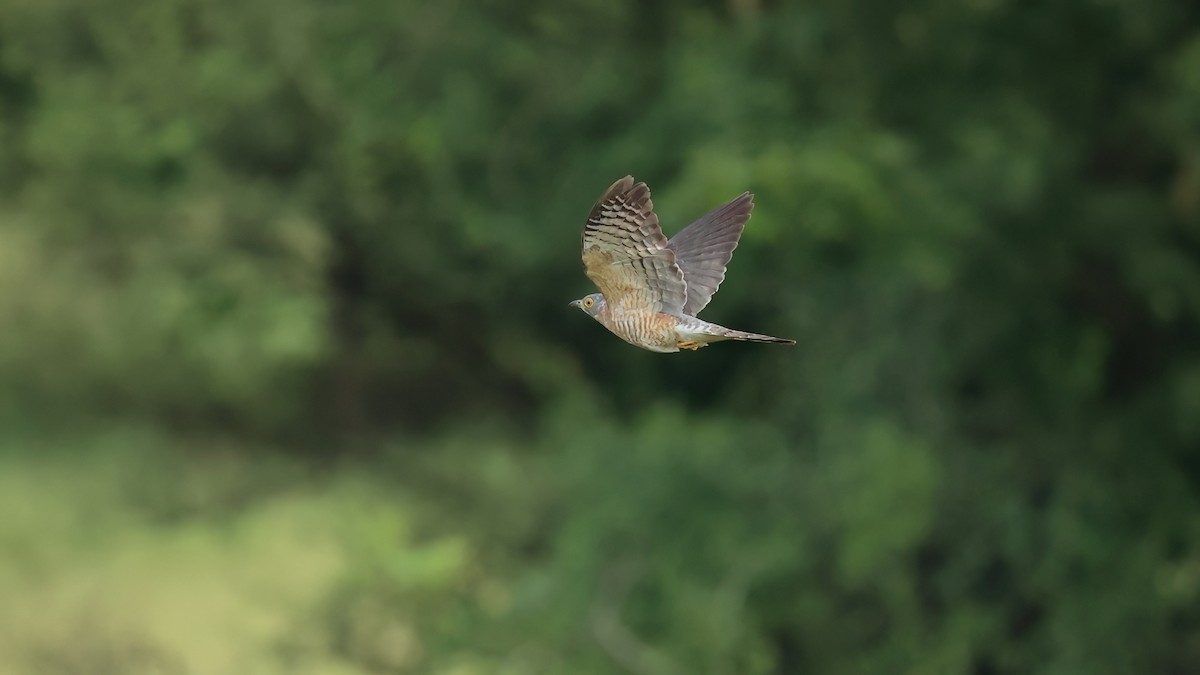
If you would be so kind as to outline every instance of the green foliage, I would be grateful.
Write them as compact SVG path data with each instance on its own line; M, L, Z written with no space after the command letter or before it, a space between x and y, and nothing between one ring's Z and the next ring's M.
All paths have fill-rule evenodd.
M1200 17L1187 3L781 2L304 2L0 1L0 578L0 670L44 672L535 673L1187 673L1200 664L1200 177ZM576 258L581 221L597 194L626 172L649 182L669 234L745 188L756 192L756 211L707 319L799 339L794 350L729 345L668 357L634 351L564 305L590 289Z

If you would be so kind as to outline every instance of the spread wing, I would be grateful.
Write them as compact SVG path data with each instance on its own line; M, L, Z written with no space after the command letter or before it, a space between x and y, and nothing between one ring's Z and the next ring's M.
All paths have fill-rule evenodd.
M725 278L726 269L753 208L753 194L746 192L737 198L702 217L685 228L668 242L668 246L674 253L676 262L683 274L686 284L687 297L683 311L685 315L696 316L709 302Z
M582 236L582 258L586 274L599 288L608 303L630 309L680 314L687 300L687 288L676 258L661 230L647 185L627 176L612 185L593 207Z

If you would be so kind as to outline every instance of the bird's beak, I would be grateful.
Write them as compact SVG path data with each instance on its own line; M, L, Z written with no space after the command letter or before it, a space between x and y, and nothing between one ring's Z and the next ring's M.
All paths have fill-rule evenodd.
M581 301L577 299L570 302L568 306L576 308L581 308Z

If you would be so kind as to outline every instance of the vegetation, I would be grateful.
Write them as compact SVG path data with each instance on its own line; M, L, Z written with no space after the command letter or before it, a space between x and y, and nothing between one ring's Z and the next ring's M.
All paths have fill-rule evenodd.
M1057 3L757 1L379 2L0 0L0 598L0 671L57 675L103 673L749 674L838 673L1193 673L1200 662L1200 6L1162 0ZM726 281L704 318L799 340L795 349L729 344L671 357L634 350L564 305L592 289L578 265L578 234L593 199L626 172L650 183L668 233L749 188L758 203Z

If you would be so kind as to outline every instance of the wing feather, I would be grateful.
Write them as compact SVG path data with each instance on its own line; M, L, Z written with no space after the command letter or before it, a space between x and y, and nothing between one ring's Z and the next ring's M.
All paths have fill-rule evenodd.
M588 218L582 237L582 258L586 274L599 288L608 303L627 310L681 313L687 301L687 289L682 272L654 213L650 192L645 184L626 176L612 185L597 202Z
M725 278L726 269L754 206L752 193L746 192L735 199L705 215L682 230L668 242L668 248L674 252L675 260L685 279L687 294L683 314L695 317L709 302Z

